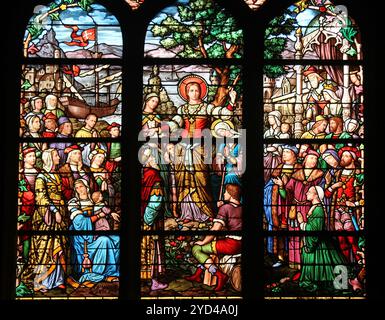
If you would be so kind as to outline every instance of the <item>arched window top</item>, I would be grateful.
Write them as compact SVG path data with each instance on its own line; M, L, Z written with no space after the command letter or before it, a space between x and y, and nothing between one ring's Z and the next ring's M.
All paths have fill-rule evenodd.
M238 58L242 57L243 51L243 32L237 25L236 20L227 12L212 0L207 1L193 0L177 0L175 5L167 7L154 17L148 27L145 43L145 56L155 58Z
M122 37L119 23L115 17L103 6L94 2L93 0L56 0L48 5L39 5L35 7L33 15L28 23L24 38L24 57L30 57L59 58L122 58Z
M346 6L334 5L330 0L302 0L292 5L285 10L283 14L273 19L269 24L265 34L265 59L309 59L332 60L356 60L362 58L361 47L361 42L359 30L354 20L349 17Z

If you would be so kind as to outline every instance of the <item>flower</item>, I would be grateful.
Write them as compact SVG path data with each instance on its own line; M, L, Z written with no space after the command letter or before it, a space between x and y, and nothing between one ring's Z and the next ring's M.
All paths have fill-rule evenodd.
M326 12L327 10L328 9L324 6L323 6L319 8L319 11L322 12Z
M177 246L177 243L175 241L171 241L169 242L170 246L175 247Z
M178 236L176 239L179 241L181 241L185 240L185 236Z

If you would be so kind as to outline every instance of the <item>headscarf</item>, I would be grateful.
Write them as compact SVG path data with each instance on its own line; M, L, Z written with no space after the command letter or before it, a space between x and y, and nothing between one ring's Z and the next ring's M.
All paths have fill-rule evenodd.
M146 104L151 98L155 97L158 98L159 101L160 99L158 95L159 94L154 93L150 93L146 95L144 101L143 106L143 110L146 106Z
M46 96L45 101L46 109L49 110L53 110L58 106L51 106L49 102L49 100L52 98L56 98L56 99L58 98L54 95L50 94Z
M35 118L38 118L40 123L40 119L39 116L35 115L31 115L26 118L26 123L28 127L28 129L31 133L31 130L32 124Z
M53 153L56 149L51 148L51 149L44 150L42 154L43 168L46 172L51 172L54 167L53 159L52 157Z
M282 116L280 112L276 110L274 111L272 111L268 113L268 117L273 117L278 128L279 127L281 126L281 118Z
M340 160L340 159L336 150L332 149L328 149L322 154L322 158L324 159L329 156L332 156L338 163Z
M357 130L359 126L359 122L357 120L350 118L345 121L345 131L350 133L355 131ZM351 131L349 131L349 126L350 124L354 124L355 128Z
M80 179L76 179L74 183L74 192L77 199L80 200L78 196L78 194L76 190L76 185L81 183L85 186L87 191L87 195L88 199L91 199L90 191L90 187L89 186L88 181L82 178L78 178Z

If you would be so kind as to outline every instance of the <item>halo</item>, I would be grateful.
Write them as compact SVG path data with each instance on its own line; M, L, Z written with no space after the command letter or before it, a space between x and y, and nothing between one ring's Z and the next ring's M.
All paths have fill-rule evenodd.
M235 130L234 124L231 121L227 120L224 121L220 119L217 119L212 123L211 128L210 127L213 136L217 138L223 138L223 137L218 135L216 131L216 127L220 126L224 124L226 124L228 125L230 129Z
M201 94L200 99L201 99L203 100L206 96L208 91L207 84L206 80L202 77L194 74L191 74L184 77L179 81L178 86L178 93L181 98L185 101L188 101L188 98L186 90L186 86L190 83L194 82L198 84L200 87Z

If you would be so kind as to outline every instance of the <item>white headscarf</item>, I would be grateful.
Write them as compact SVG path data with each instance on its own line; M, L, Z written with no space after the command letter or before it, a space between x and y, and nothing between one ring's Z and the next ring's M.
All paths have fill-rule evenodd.
M39 116L35 115L29 115L26 119L26 123L28 127L28 129L31 133L31 129L33 121L36 118L38 118L40 122L40 119Z
M316 186L314 187L318 196L319 200L323 203L324 197L324 189L323 191L322 187L318 186Z
M87 191L88 200L89 199L91 199L90 192L90 188L87 180L83 179L84 178L80 178L76 180L75 179L74 186L74 191L77 199L78 198L80 200L78 197L78 194L76 190L76 185L80 183L81 183L86 187Z
M48 149L44 151L43 150L42 156L43 166L43 170L45 170L47 172L51 172L51 171L54 167L54 165L52 155L55 150L55 149L50 148L52 149Z
M275 110L276 111L272 111L268 113L268 117L273 117L278 128L279 127L281 126L281 119L282 115L279 111Z
M49 102L49 100L52 98L56 98L56 99L58 98L54 95L50 94L46 96L45 101L46 109L49 110L53 110L58 106L52 106Z
M354 119L350 118L345 121L345 131L351 133L351 132L355 132L358 129L359 125L358 121ZM350 124L353 124L355 128L354 129L350 131L349 128Z

